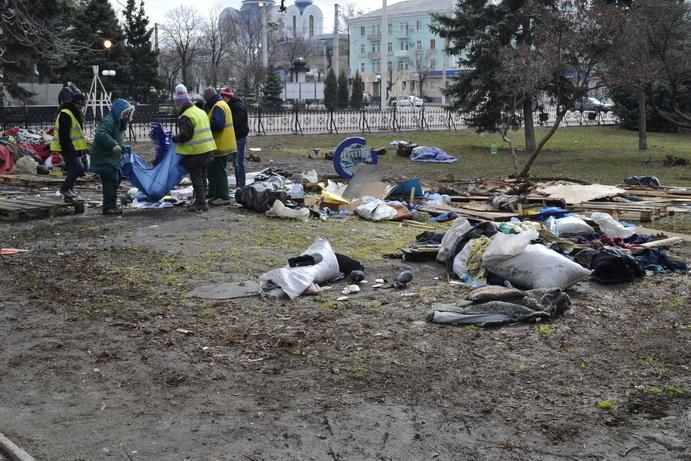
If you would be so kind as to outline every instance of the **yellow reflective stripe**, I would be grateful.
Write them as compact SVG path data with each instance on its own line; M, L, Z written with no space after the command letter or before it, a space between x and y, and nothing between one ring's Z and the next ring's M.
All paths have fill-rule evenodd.
M213 141L214 140L213 137L209 137L207 138L203 138L199 140L195 141L190 141L183 144L190 145L195 145L202 144Z

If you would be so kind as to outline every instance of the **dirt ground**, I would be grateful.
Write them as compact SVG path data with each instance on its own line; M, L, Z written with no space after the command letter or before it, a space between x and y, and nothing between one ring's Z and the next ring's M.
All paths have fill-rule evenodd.
M443 267L431 263L409 264L381 257L414 238L416 230L389 223L374 224L355 220L301 223L277 221L232 206L196 216L179 209L129 211L124 218L104 218L93 208L84 215L0 226L0 244L32 251L0 260L0 430L40 460L564 460L691 460L691 322L688 275L656 275L627 286L603 287L586 281L570 291L573 309L550 325L522 325L498 329L443 327L425 322L433 302L451 303L463 297L465 289L449 284ZM368 279L391 278L406 266L416 275L407 291L378 291L367 287L346 302L337 302L344 281L317 295L286 302L257 298L218 302L188 297L190 289L211 282L251 280L300 253L318 236L328 237L336 251L353 256L367 265ZM675 253L691 260L691 245L676 248Z

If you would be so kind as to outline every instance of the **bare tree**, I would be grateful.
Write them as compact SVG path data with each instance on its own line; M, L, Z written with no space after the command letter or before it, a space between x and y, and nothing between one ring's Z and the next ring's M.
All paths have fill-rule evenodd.
M166 93L172 96L177 80L178 82L181 68L180 59L175 49L164 47L159 50L159 71L162 80L165 84Z
M195 9L183 5L175 9L168 12L163 28L164 45L174 50L179 61L181 77L184 84L189 87L193 84L190 71L200 45L203 22Z
M611 6L601 19L609 25L609 29L613 31L613 41L611 49L607 56L602 75L610 89L623 89L637 93L639 98L639 150L643 151L648 149L647 136L647 115L648 95L655 84L660 78L662 71L660 63L653 51L651 40L655 35L656 12L660 1L642 0L633 3L630 7L622 8L616 5Z
M214 87L218 86L222 64L231 51L232 37L237 35L237 30L236 23L227 17L222 17L220 9L214 9L209 12L209 16L203 30L203 54L207 61L207 82Z
M433 55L431 50L416 49L414 57L415 69L417 76L419 96L420 98L424 98L424 83L427 79L433 69L431 60Z

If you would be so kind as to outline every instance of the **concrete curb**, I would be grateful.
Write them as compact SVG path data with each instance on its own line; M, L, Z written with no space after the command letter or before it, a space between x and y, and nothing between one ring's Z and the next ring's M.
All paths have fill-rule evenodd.
M0 433L0 452L8 456L11 461L37 461L22 449L9 440L4 434Z

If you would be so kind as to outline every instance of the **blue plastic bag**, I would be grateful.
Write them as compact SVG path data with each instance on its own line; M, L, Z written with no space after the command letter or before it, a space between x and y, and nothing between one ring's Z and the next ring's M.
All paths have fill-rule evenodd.
M414 148L411 153L410 160L418 162L437 163L452 163L457 162L457 159L440 148L427 146L420 146Z
M187 172L182 163L182 157L176 153L175 144L169 143L165 151L161 151L161 155L158 155L158 163L154 166L152 166L137 154L132 152L125 153L121 162L121 174L129 180L144 196L145 201L157 202L169 193L174 187L178 185Z

